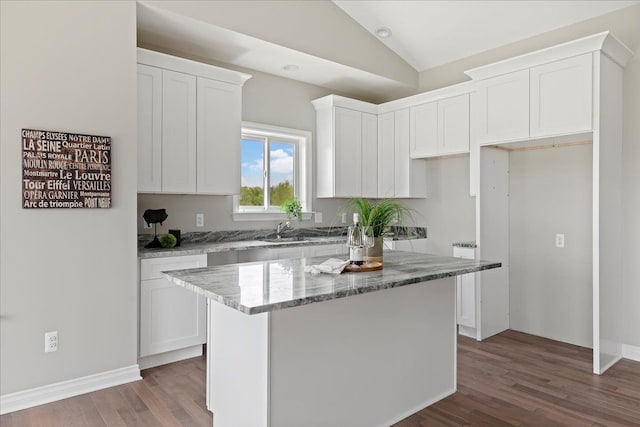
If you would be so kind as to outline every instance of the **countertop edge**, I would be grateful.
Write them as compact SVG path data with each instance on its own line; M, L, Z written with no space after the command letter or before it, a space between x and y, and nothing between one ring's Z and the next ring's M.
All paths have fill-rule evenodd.
M259 314L274 311L281 309L297 307L320 302L389 289L465 274L502 267L502 262L476 261L476 262L485 264L464 268L454 268L450 271L432 272L419 276L374 286L338 291L333 294L322 295L268 304L258 307L248 307L238 303L231 299L205 290L198 286L189 283L181 279L171 276L171 272L162 272L165 278L175 284L248 315Z

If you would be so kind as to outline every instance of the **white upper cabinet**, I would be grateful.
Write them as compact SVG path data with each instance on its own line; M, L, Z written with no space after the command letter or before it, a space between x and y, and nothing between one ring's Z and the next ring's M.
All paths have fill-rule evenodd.
M334 197L355 197L361 195L362 189L362 112L339 107L334 107L335 123L334 146L335 179L334 186Z
M416 106L410 108L410 153L412 158L416 158L437 156L439 152L438 133L438 102L431 102Z
M529 137L529 70L527 69L479 81L471 98L471 107L472 113L471 118L474 140L481 145L524 139Z
M481 79L476 82L476 89L471 98L473 141L479 145L496 144L546 137L581 133L593 130L592 116L593 112L593 54L589 52L498 75ZM506 70L506 66L521 66L526 63L519 57L509 61L505 61L494 66L496 74ZM487 76L490 65L466 72L473 76ZM536 53L542 59L555 57Z
M162 69L139 64L137 73L138 125L138 191L161 192L162 178L161 170L162 156Z
M241 86L252 76L143 49L138 50L138 191L181 194L218 194L222 195L239 194L240 187Z
M317 127L316 150L317 174L316 185L317 197L349 198L353 197L376 198L409 198L426 196L426 165L424 161L411 159L411 108L405 107L379 115L377 105L333 95L311 101L316 109Z
M426 165L424 160L415 160L410 158L410 108L405 108L396 111L383 114L378 117L379 123L379 136L378 165L379 169L378 180L378 198L403 198L426 197Z
M172 193L192 193L196 191L196 77L191 75L163 70L162 120L162 191Z
M366 197L373 198L377 197L378 155L378 145L377 118L374 105L333 95L312 101L316 110L317 126L317 150L316 155L317 169L317 197Z
M469 140L470 136L469 117L469 94L462 95L438 101L438 133L439 151L440 155L447 155L469 153Z
M412 158L424 158L465 153L469 153L469 94L461 95L412 107L410 111L410 144Z
M378 188L378 198L391 198L395 196L395 112L389 112L378 116L378 176L377 180Z
M236 194L240 187L240 146L239 142L241 137L241 88L234 84L198 77L197 82L197 161L196 192L203 194Z
M366 113L362 113L362 156L361 160L362 172L362 189L361 196L367 198L376 198L378 187L377 181L378 177L378 117L374 114Z
M592 53L582 55L530 68L531 90L531 109L530 113L531 137L558 135L588 131L592 130L592 108L593 76Z

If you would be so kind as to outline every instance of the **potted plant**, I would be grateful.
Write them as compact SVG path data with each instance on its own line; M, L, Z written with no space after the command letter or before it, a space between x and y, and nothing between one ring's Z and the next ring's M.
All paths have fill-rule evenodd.
M286 215L288 220L292 220L292 217L296 217L300 223L302 220L302 205L300 201L295 197L293 197L284 201L280 206L281 211L283 211Z
M383 258L383 235L391 223L395 221L401 226L406 218L411 217L411 209L407 207L399 201L391 199L385 199L375 202L362 198L356 198L351 201L349 207L359 214L361 227L371 227L374 238L374 246L365 249L365 262L382 262Z

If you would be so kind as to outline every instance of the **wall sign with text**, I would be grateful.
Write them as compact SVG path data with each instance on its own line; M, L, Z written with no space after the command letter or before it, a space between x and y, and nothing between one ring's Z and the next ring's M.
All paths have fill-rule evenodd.
M23 208L111 208L111 137L51 131L22 129L22 155L23 171L22 175L23 199Z

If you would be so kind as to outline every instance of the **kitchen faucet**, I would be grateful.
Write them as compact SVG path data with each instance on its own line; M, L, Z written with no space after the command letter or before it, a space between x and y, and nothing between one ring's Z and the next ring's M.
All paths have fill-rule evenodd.
M289 221L285 221L287 222L281 222L277 225L276 229L276 233L277 239L280 239L281 237L281 233L288 228L289 229L291 229L291 225Z

